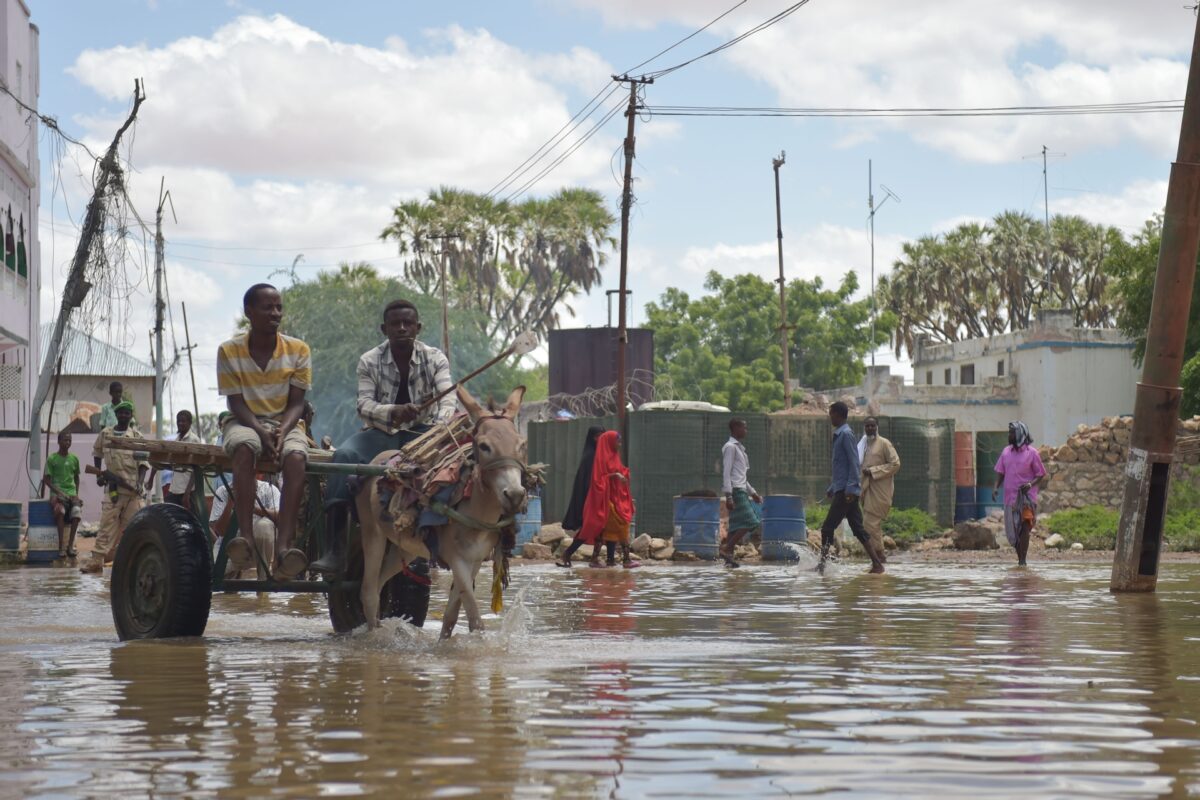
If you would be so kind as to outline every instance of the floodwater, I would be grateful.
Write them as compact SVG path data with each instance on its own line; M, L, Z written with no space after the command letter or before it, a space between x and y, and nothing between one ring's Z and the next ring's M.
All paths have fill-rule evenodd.
M8 569L0 573L0 797L298 797L378 795L393 797L759 797L834 794L843 797L1200 797L1200 564L1165 564L1157 595L1111 596L1105 564L1042 564L1025 571L998 565L895 563L885 578L865 577L848 564L825 578L795 567L648 566L635 571L519 566L502 617L487 616L488 631L438 643L436 621L421 631L389 621L382 630L335 637L329 630L322 596L218 596L203 640L118 643L107 604L107 580L64 569Z

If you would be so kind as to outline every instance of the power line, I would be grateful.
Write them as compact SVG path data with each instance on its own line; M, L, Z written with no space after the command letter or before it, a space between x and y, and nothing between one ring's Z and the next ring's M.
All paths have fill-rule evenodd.
M540 172L516 190L505 197L505 201L510 201L516 199L567 159L592 137L611 119L624 108L625 103L623 101L613 106L600 120L569 149L563 153Z
M1183 101L1164 100L1122 103L1031 106L984 107L927 107L867 108L845 107L748 107L726 106L678 106L672 105L647 106L643 109L651 116L744 117L822 117L829 118L852 117L968 117L1035 116L1110 115L1177 112L1183 109Z
M655 79L662 77L698 61L727 49L756 34L771 27L785 19L807 4L811 0L800 0L771 17L730 40L697 56L670 67L648 73L645 77Z
M540 163L552 156L553 152L601 108L619 87L606 84L574 115L545 142L520 164L489 189L485 196L495 197L519 181L530 172L538 168ZM641 68L686 42L709 28L744 4L747 0L739 1L703 26L625 72L630 72ZM532 184L527 182L521 189L508 195L507 199L522 195ZM554 167L542 171L533 183L548 174ZM568 150L568 155L578 149L581 142L577 142ZM566 159L559 155L554 162L555 167ZM596 127L585 136L585 140L595 133Z

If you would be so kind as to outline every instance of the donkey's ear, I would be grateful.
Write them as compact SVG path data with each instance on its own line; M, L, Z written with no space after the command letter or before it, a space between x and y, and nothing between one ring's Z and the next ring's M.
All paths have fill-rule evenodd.
M483 410L479 404L462 385L457 387L457 394L459 401L463 407L468 413L472 421L475 422L483 415Z
M507 418L515 420L520 410L523 398L526 391L526 387L522 385L515 388L510 394L507 400L502 414Z

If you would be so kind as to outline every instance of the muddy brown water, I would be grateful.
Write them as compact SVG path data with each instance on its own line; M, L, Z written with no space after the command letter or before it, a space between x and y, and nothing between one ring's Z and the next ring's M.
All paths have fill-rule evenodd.
M0 797L298 797L380 795L394 797L780 797L827 794L843 797L1200 797L1200 564L1166 564L1157 595L1111 596L1105 564L1040 564L1026 571L999 565L898 563L880 580L847 565L824 578L795 567L648 566L634 571L521 566L516 571L503 616L487 618L488 631L437 642L435 620L422 632L393 623L374 633L331 634L321 596L218 596L203 640L119 643L112 630L106 580L65 569L10 568L0 575Z

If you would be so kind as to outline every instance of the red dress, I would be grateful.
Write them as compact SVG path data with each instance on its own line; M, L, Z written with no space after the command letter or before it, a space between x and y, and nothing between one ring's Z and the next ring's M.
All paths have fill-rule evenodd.
M622 464L617 450L618 436L615 431L607 431L598 438L593 465L591 483L583 513L583 524L576 538L588 544L595 544L610 526L610 515L614 517L616 522L623 523L626 533L633 514L634 507L629 488L629 469Z

